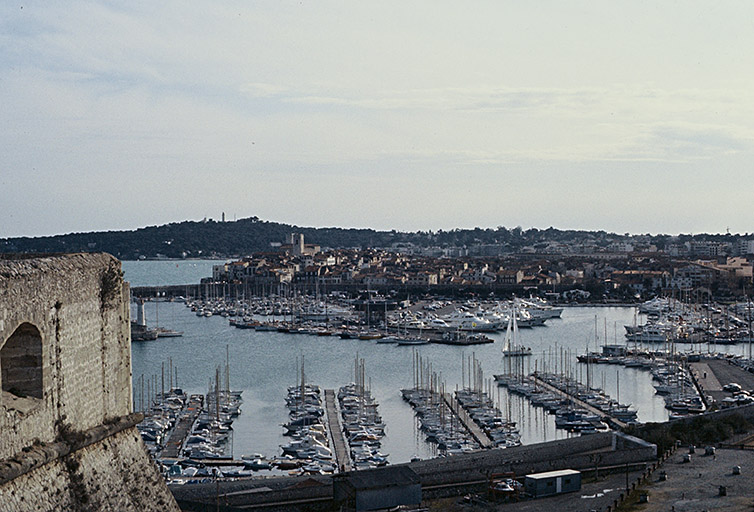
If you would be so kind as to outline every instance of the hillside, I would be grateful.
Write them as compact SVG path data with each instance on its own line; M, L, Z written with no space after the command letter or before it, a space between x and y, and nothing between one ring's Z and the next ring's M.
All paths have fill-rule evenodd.
M398 244L412 244L418 246L458 247L467 246L494 245L508 252L515 252L526 246L543 247L551 243L587 243L601 246L636 238L599 231L593 232L549 228L545 230L498 227L494 229L462 229L416 232L378 231L371 229L327 228L313 228L266 221L252 217L229 222L220 222L212 220L172 223L160 226L151 226L129 231L117 231L76 233L46 237L27 237L0 239L0 253L108 252L121 259L152 258L219 257L238 256L271 249L270 243L285 241L291 232L304 233L307 242L316 243L325 248L374 247L389 247ZM644 242L663 246L669 237L665 235L640 235ZM681 236L676 238L682 241L693 237ZM713 240L721 235L704 236Z

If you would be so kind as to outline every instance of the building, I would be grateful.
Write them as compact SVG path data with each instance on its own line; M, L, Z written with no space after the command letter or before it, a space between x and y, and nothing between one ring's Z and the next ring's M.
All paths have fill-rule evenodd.
M715 258L725 253L726 249L728 248L728 244L719 242L703 240L692 240L689 244L689 252L692 256L696 256L700 258Z
M501 270L498 274L497 282L504 285L516 285L522 282L524 278L524 272L521 270L510 269L512 270Z
M643 293L647 291L660 289L665 287L670 279L669 272L654 270L616 270L611 273L610 279L614 286L630 288L636 292Z
M737 253L740 255L747 255L754 254L754 240L748 239L740 239L737 243Z
M365 470L346 473L333 479L333 495L335 503L341 504L341 510L350 510L361 511L391 509L402 506L415 506L421 504L422 498L422 492L420 480L416 473L408 466L393 466L374 470Z
M623 357L627 355L627 345L602 345L602 353L604 356L617 357Z
M581 489L581 472L570 469L560 470L526 475L524 485L525 492L535 498L557 494L577 491Z
M724 262L718 262L714 267L720 270L728 273L730 278L742 278L751 280L754 273L754 269L749 261L743 257L727 257Z
M702 286L708 287L712 283L715 273L713 270L702 265L691 263L679 268L675 268L673 274L671 281L671 287L678 289L690 289Z
M438 284L438 277L436 273L425 271L413 273L408 273L406 276L406 283L410 286L430 286Z
M319 245L313 244L305 244L304 239L304 235L300 233L291 233L287 244L281 245L280 250L289 252L293 256L311 256L320 252L321 249Z

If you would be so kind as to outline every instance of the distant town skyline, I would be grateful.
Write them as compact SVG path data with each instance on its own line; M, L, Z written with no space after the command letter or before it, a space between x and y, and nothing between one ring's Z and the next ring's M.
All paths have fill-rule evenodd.
M754 233L754 173L750 169L754 154L754 5L747 2L514 2L510 1L381 3L317 2L174 2L120 5L76 0L51 3L0 4L0 94L4 122L0 126L0 238L132 229L189 220L251 217L309 227L367 228L408 232L458 228L533 227L643 234Z

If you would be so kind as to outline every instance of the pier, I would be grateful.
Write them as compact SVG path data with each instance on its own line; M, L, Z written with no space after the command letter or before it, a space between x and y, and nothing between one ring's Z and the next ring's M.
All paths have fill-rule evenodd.
M623 429L627 426L626 423L606 414L604 411L598 409L566 392L559 389L542 380L536 375L531 375L531 377L535 383L548 391L571 401L575 404L591 413L605 418L610 423L616 427Z
M479 445L485 449L491 448L495 446L494 442L489 438L469 415L465 409L461 406L456 397L449 393L443 393L443 398L445 403L452 413L457 417Z
M161 458L165 459L172 458L180 458L181 452L184 442L201 411L202 407L202 402L201 395L191 395L188 403L179 420L166 443Z
M334 390L330 389L325 389L325 407L330 435L333 443L334 453L339 471L351 471L351 460L349 452L344 439L340 425L340 420L337 408L337 403Z

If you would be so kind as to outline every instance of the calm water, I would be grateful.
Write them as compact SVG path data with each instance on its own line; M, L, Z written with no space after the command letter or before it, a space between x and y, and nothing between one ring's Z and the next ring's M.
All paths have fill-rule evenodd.
M412 385L412 348L368 341L235 329L222 317L198 317L181 303L149 303L145 309L151 322L159 314L160 325L185 331L184 337L132 344L132 355L134 381L140 376L157 376L158 387L162 364L170 358L177 369L179 385L190 392L206 392L217 366L225 364L226 348L229 356L231 388L244 390L243 414L235 423L234 454L257 452L270 456L278 454L280 444L286 443L280 425L288 420L284 400L287 385L295 385L298 365L303 359L308 381L326 388L337 388L353 380L353 362L356 357L364 358L373 393L388 427L383 451L390 453L393 462L407 461L415 454L425 458L432 455L432 446L424 442L411 409L401 398L399 390ZM626 308L571 308L564 311L562 319L548 321L549 327L521 331L521 341L540 354L530 359L527 370L560 361L561 348L573 367L578 368L574 355L585 351L585 338L593 334L595 313L612 321L627 322L633 318L633 310ZM479 360L486 377L504 371L501 353L503 334L494 334L495 343L468 348L433 344L418 347L421 356L432 363L433 370L440 374L448 390L462 385L462 361L472 356ZM596 367L594 379L615 397L618 384L621 390L620 399L638 406L641 421L662 421L668 418L662 399L655 395L648 372L605 365ZM555 428L553 418L518 396L509 398L505 389L500 388L501 409L520 425L524 444L562 438L568 434ZM571 355L565 353L565 347L574 351Z
M160 286L175 285L198 284L202 278L211 277L213 265L223 264L226 260L158 260L154 261L122 261L122 268L124 272L124 279L130 283L132 287L145 286Z
M365 358L367 376L387 427L382 449L393 463L407 461L414 455L428 457L434 455L432 445L424 442L410 406L401 399L400 388L412 386L412 348L369 341L235 329L222 317L198 317L181 303L153 302L146 305L147 322L153 326L158 316L160 325L185 332L184 337L132 344L132 361L134 384L142 374L147 380L155 376L159 388L162 363L171 359L178 372L178 384L190 393L205 393L217 367L224 364L228 350L231 389L243 391L243 412L234 424L234 455L257 452L270 456L280 455L279 445L287 443L280 426L288 420L284 400L287 387L296 383L298 367L303 359L308 382L335 389L354 380L352 368L356 357ZM536 356L527 358L526 370L568 366L573 375L582 375L584 366L576 362L576 355L595 348L595 329L602 344L607 331L607 342L622 341L624 325L634 322L634 308L576 308L565 308L561 319L548 320L546 327L520 330L520 341L534 350ZM615 397L638 408L640 421L665 421L668 416L662 398L655 394L649 372L612 365L594 365L593 383ZM480 362L486 378L505 371L501 354L504 332L491 335L496 342L471 348L432 344L416 347L450 389L462 386L462 360L474 357ZM125 278L135 285L188 284L210 275L213 261L154 262L124 262ZM502 410L518 423L525 444L561 438L569 434L555 428L553 417L518 396L509 397L504 388L499 388L499 397ZM497 399L498 388L493 385Z

